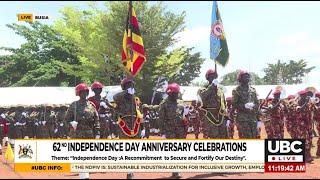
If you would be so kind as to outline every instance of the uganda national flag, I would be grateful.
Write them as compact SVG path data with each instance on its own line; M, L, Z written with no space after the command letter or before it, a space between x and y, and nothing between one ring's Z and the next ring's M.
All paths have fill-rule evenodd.
M133 76L137 75L146 60L145 55L143 41L141 35L141 33L139 27L139 23L134 10L132 6L132 2L130 1L129 7L129 11L125 30L123 39L122 52L122 62L126 70ZM132 50L133 57L131 60L131 51ZM132 34L132 38L131 37Z
M224 67L227 65L229 58L229 52L224 29L218 6L216 1L213 2L212 13L211 25L210 38L210 58L214 60L217 63Z

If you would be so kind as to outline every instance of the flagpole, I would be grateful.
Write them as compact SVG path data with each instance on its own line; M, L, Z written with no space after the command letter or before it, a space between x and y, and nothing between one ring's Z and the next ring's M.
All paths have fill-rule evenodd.
M134 80L133 71L134 73L133 68L133 43L132 39L133 41L132 34L132 1L129 1L129 21L130 37L130 53L131 69L131 77L132 81ZM134 99L133 101L134 95L133 96L132 94L133 98L131 98L131 102L132 106L131 111L131 116L132 128L134 128L133 111L134 106L136 106L136 102L134 105L133 103ZM133 85L134 87L134 84Z

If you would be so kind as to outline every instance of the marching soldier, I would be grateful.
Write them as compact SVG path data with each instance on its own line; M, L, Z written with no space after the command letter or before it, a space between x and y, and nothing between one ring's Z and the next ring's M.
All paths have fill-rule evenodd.
M227 130L224 117L226 110L226 104L224 94L222 88L218 87L218 75L215 70L211 69L209 69L206 74L206 80L207 78L209 84L205 86L206 87L200 89L200 96L203 104L202 109L203 112L204 110L204 116L205 120L204 121L205 125L208 129L208 137L211 138L227 138Z
M15 112L14 119L15 119L16 131L16 138L21 139L25 138L26 129L27 113L26 114L25 109L23 105L19 105L18 104L17 109Z
M53 126L55 125L54 118L54 114L51 112L53 105L49 104L45 104L43 107L43 111L44 110L41 114L39 121L38 126L37 138L42 139L48 139L53 138L54 134L55 127Z
M68 133L68 129L69 125L65 121L66 110L68 109L68 106L64 104L61 104L59 110L56 114L57 128L58 130L56 134L56 138L67 138Z
M160 104L159 117L159 121L163 123L165 132L165 135L167 139L181 139L185 138L184 125L184 121L186 121L185 116L189 114L189 109L185 107L184 103L183 101L178 99L178 95L180 91L180 87L178 84L174 83L173 84L169 84L166 90L167 95L169 96ZM181 178L181 175L176 172L171 174L173 177L179 179Z
M111 137L109 121L111 121L110 114L107 112L109 107L108 107L106 103L102 101L103 102L100 102L99 108L98 110L100 126L100 138L103 139L107 139L105 138L111 139Z
M316 98L318 98L317 102L314 103L314 116L313 116L316 123L316 128L319 134L320 132L320 100L319 102L320 96L320 92L316 92L315 95ZM318 137L317 145L317 149L316 154L318 156L320 156L320 137Z
M268 139L272 139L274 137L273 132L274 128L272 126L272 119L271 115L268 110L268 109L270 106L272 102L273 98L269 97L265 103L263 101L264 105L262 105L261 110L261 119L263 122L267 136Z
M295 97L294 95L290 95L287 97L288 101L286 113L286 126L287 130L291 137L291 138L296 139L296 131L292 129L297 127L296 123L297 124L296 120L297 118L295 111L297 105L295 101Z
M297 138L300 139L305 139L306 141L306 155L305 153L306 161L310 163L314 160L313 159L311 155L312 139L310 138L310 134L312 134L312 123L311 119L312 113L311 105L309 102L310 98L308 95L307 97L308 91L304 90L302 91L297 92L300 96L300 98L298 102L298 106L296 107L297 119Z
M228 138L229 138L233 139L234 135L234 129L235 125L234 114L235 112L233 108L232 107L231 103L232 99L231 97L227 97L226 99L227 107L227 114L226 119L227 119L226 123L228 134Z
M149 108L147 104L143 104L142 107L143 114L144 124L145 135L143 137L147 138L148 140L150 136L150 122L152 119L150 115L150 113Z
M32 116L36 109L36 106L35 105L31 105L28 109L27 112L28 116L26 120L26 127L25 136L26 134L27 138L31 138L33 139L35 135L34 132L34 124L35 122L33 117Z
M11 106L6 114L5 114L10 123L8 126L8 134L10 141L11 147L14 147L14 140L16 137L16 124L15 124L16 122L14 118L15 114L16 108L15 106Z
M197 104L196 100L193 100L190 107L191 108L189 112L189 117L191 121L195 136L196 140L197 139L199 138L200 130L200 117L199 113L197 109Z
M140 124L142 121L142 115L139 110L137 106L136 99L134 95L135 92L134 87L134 83L132 79L128 77L124 78L121 82L121 87L123 91L119 92L120 93L115 94L113 98L116 105L115 112L117 118L120 131L119 132L119 138L122 139L126 138L139 139L140 137ZM133 179L134 177L133 173L128 173L127 176L128 179Z
M65 120L63 121L70 123L70 130L69 134L71 138L89 139L93 139L94 138L98 139L100 138L100 134L99 129L100 129L99 120L98 114L95 106L92 102L87 99L87 97L89 94L89 90L86 84L78 84L75 89L75 94L81 98L77 101L72 102L66 113ZM79 173L80 179L88 179L89 177L89 173Z
M112 104L110 104L108 100L105 98L106 99L102 99L101 95L103 87L103 85L99 82L94 82L91 86L91 90L96 94L93 96L88 98L88 100L92 102L95 106L97 111L99 110L100 104L103 100L109 108L113 108Z
M262 127L261 126L261 121L259 121L259 102L257 97L257 93L255 89L249 85L250 79L250 75L248 72L244 71L240 71L237 77L237 78L240 83L240 85L235 88L232 92L232 101L233 109L234 107L237 111L237 115L236 122L238 123L240 132L242 137L240 138L257 138L257 130Z

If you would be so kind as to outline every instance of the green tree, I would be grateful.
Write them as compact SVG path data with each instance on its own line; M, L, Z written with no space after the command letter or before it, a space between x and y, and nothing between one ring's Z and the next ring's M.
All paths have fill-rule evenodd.
M272 85L279 84L298 84L303 82L303 77L307 74L311 72L315 67L307 67L307 63L305 60L301 59L302 60L296 61L291 60L287 63L288 62L281 62L279 59L278 62L274 64L268 63L268 67L263 69L265 73L264 80L267 84L274 84Z
M201 54L198 52L194 54L191 54L191 52L193 48L187 48L184 52L185 56L183 57L183 61L181 61L182 65L181 69L176 73L169 79L169 82L175 82L183 86L187 86L190 85L192 80L199 76L201 66L205 60L204 58L201 58Z
M123 75L126 76L121 60L122 41L125 28L128 11L128 2L114 1L108 1L105 4L106 11L99 8L92 2L90 4L90 9L83 11L77 8L66 7L61 11L63 18L56 22L55 27L65 38L77 45L80 50L78 54L81 64L79 67L81 71L70 66L61 63L61 67L65 70L66 73L78 76L85 81L90 81L99 80L104 83L108 83L111 85L118 85ZM135 1L133 5L138 19L146 53L146 61L140 72L135 78L137 93L143 102L150 102L152 94L152 88L156 85L157 79L160 75L164 75L168 79L177 80L181 80L180 71L194 79L197 75L198 71L193 68L182 69L186 66L185 61L196 60L201 61L199 54L191 54L191 50L183 47L169 51L168 49L178 41L175 35L184 30L185 26L184 17L185 19L185 12L179 14L175 14L167 10L162 1L152 5L145 1ZM107 64L102 55L110 57ZM190 79L185 79L189 83Z
M241 70L237 70L226 74L222 76L221 80L221 84L227 86L234 85L238 85L239 83L237 79L237 76L240 71ZM265 84L263 80L255 73L254 72L250 72L251 77L251 81L250 84L255 85L261 85Z
M73 65L79 64L79 61L76 56L77 49L69 42L64 40L57 32L53 30L51 26L45 25L38 22L31 22L26 25L11 24L5 25L9 28L15 31L15 33L25 38L27 42L23 44L19 48L1 47L0 49L10 52L10 55L4 55L0 56L0 74L2 81L2 86L67 86L71 85L74 86L75 78L62 72L62 71L57 62L62 62Z

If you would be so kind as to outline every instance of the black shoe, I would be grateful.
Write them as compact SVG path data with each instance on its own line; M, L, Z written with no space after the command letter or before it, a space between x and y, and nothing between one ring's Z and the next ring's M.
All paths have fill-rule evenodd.
M127 175L127 179L134 179L134 177L133 173L128 173Z
M183 177L179 174L181 173L172 173L172 177L176 179L181 179Z

